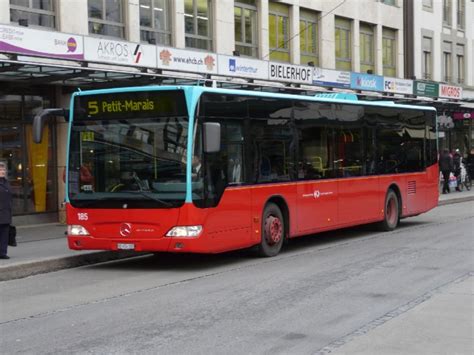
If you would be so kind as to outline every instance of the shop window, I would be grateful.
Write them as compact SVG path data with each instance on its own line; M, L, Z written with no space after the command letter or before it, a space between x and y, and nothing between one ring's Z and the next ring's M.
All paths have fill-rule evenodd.
M289 9L286 5L269 2L269 38L270 60L288 62L290 61L289 44Z
M336 17L335 24L335 45L336 65L336 69L341 70L351 70L352 64L351 58L352 58L351 48L352 44L351 37L351 21L347 19Z
M170 4L170 0L140 0L140 36L142 41L151 43L169 45L171 44L171 27L170 18L171 20Z
M184 0L185 10L184 16L185 20L185 41L186 47L208 50L212 50L212 17L211 4L209 0Z
M319 65L319 44L318 38L319 34L318 27L318 14L312 11L305 10L301 9L300 14L300 48L301 56L300 61L304 66L308 63L312 62L315 67Z
M18 23L25 20L27 21L28 26L38 26L52 28L56 28L56 14L53 0L10 0L10 21L14 23Z
M235 49L241 55L253 57L258 57L258 39L257 16L257 7L254 0L250 0L246 1L234 2L235 42Z
M123 4L121 0L88 0L89 29L89 33L92 34L102 35L121 38L125 38L125 30L123 10Z

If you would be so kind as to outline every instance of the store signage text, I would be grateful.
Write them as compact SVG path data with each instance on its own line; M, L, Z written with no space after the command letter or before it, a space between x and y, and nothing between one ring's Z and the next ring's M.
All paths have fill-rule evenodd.
M342 88L350 88L350 71L341 71L318 68L315 68L313 74L313 84L315 85L335 87Z
M384 89L383 91L392 93L409 94L411 95L413 92L413 81L411 80L400 79L396 78L384 77Z
M430 82L415 82L414 91L413 93L416 95L422 96L437 97L438 95L439 88L439 84Z
M218 55L218 72L220 75L224 75L253 78L262 79L268 80L268 62L265 61L247 58L234 57L223 55Z
M199 51L195 51L179 49L168 47L156 47L157 55L157 64L158 68L165 69L187 71L191 72L217 74L217 56L216 54Z
M351 73L351 88L354 89L364 90L379 91L383 91L383 77L374 75L355 73Z
M86 37L84 42L85 48L85 59L93 61L103 62L113 64L119 64L146 67L156 67L156 53L153 46L126 42Z
M462 88L460 87L442 84L440 84L439 87L439 97L444 98L461 99L462 95Z
M275 63L269 62L269 77L272 81L272 79L284 81L287 81L311 84L313 75L313 67L308 67Z
M0 52L6 52L45 57L65 59L80 60L84 59L83 41L83 37L50 31L38 30L21 27L17 27L4 25L0 25Z

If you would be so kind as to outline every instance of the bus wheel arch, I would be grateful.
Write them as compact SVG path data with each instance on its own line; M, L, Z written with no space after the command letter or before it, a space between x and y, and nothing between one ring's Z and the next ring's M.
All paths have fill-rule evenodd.
M380 224L380 229L384 231L389 231L393 230L398 226L402 213L402 202L400 190L396 184L391 184L387 190L384 201L384 205L383 209L384 213L384 218Z
M280 251L284 242L288 238L289 230L289 211L285 200L280 196L273 196L268 199L264 206L262 213L261 230L261 240L258 249L260 256L267 257L271 257L277 255Z

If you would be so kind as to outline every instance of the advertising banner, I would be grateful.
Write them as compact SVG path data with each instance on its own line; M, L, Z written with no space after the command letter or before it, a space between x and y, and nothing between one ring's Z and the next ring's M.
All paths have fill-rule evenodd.
M83 41L83 36L71 35L58 32L31 29L24 27L9 26L5 25L0 25L0 52L6 52L26 55L75 60L84 60Z
M156 68L156 55L155 46L107 39L102 38L84 37L84 56L86 60L118 65L124 65Z
M222 55L218 55L218 74L223 75L232 76L253 78L258 79L263 79L268 80L268 62L260 60L237 57Z
M351 72L351 83L350 88L359 90L378 91L383 91L384 84L383 81L384 81L382 76L367 74Z
M466 120L473 119L474 119L474 111L470 112L454 112L453 114L453 118L456 120L463 120L468 119Z
M313 83L314 85L335 87L340 88L350 88L350 71L343 71L324 69L315 67L313 74Z
M288 82L298 83L313 84L313 73L314 67L294 65L282 63L269 62L268 67L269 75L269 79L272 80Z
M423 82L415 81L413 94L420 96L435 97L437 97L439 93L439 84L430 82Z
M439 97L444 98L457 99L461 99L462 97L462 88L460 87L449 85L444 84L440 84L439 87Z
M211 52L195 51L165 47L157 47L157 57L158 69L176 70L199 73L210 74L217 74L217 55Z
M393 93L405 94L412 95L413 93L413 82L412 80L400 79L398 78L384 77L384 87L383 91Z

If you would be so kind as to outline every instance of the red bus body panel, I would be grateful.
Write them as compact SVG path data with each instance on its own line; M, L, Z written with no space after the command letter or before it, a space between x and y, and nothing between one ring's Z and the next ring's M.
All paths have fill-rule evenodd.
M406 217L425 212L437 206L439 194L438 189L439 166L435 165L428 168L425 172L350 178L256 185L252 186L227 187L217 207L211 208L198 208L191 203L184 204L181 208L165 209L77 209L67 204L67 221L69 225L81 225L89 231L90 236L68 236L69 248L79 250L89 249L110 250L118 250L118 243L134 243L136 251L154 251L216 253L248 247L259 244L261 236L261 217L265 204L273 197L286 204L289 216L289 238L334 229L379 221L384 218L384 207L385 195L390 187L395 189L402 201L401 216ZM174 226L188 226L191 225L203 225L203 232L197 237L189 238L166 237L166 233ZM123 223L128 223L131 228L130 234L125 236L120 233Z

